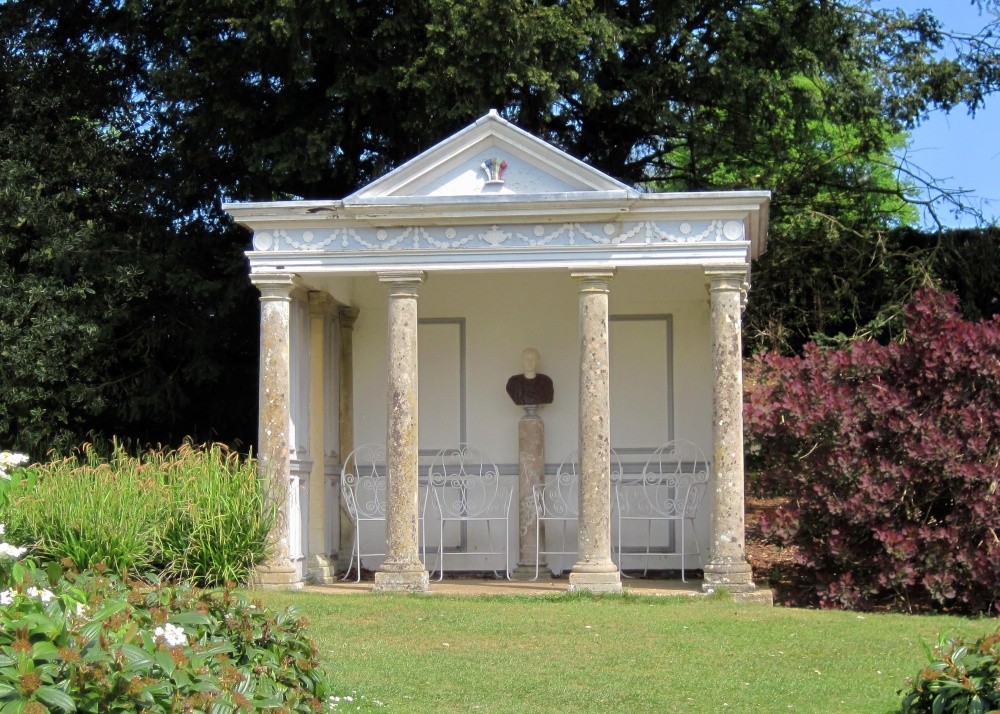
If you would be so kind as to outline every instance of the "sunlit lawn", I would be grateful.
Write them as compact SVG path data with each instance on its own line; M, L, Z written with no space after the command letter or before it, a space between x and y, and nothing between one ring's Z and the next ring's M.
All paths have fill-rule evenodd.
M308 615L313 634L342 691L364 695L363 712L372 699L400 712L799 712L890 714L898 711L898 689L919 670L924 659L919 640L936 641L939 631L974 636L996 629L997 621L938 616L877 615L761 607L723 600L641 597L466 597L370 594L337 596L301 593L264 593L259 596L271 606L295 605Z

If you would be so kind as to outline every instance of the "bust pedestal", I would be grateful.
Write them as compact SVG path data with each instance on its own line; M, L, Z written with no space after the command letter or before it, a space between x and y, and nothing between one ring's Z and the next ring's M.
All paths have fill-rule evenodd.
M532 487L545 481L544 422L537 413L537 405L524 405L525 414L520 418L518 428L519 464L518 498L519 514L519 545L518 564L512 575L516 580L526 580L534 577L536 569L536 514ZM537 536L543 538L545 533L541 531ZM544 565L544 556L538 565Z

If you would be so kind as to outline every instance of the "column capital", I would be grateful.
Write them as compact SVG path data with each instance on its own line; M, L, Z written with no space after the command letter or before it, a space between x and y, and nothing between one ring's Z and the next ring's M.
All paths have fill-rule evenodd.
M607 293L609 290L609 284L616 274L616 268L570 268L570 276L578 283L578 288L580 292L590 292Z
M332 300L331 296L324 292L318 291L309 291L308 294L309 309L312 316L320 316L329 312L332 305Z
M745 292L747 288L748 270L743 268L705 268L705 275L712 292L721 291L732 291Z
M346 306L341 306L337 308L337 315L341 328L349 330L353 329L354 325L359 313L357 308Z
M420 285L424 282L426 276L423 271L405 271L394 270L390 271L380 271L377 273L379 281L388 286L390 297L417 297Z
M261 293L260 301L291 301L291 291L300 285L298 275L287 273L250 273L250 281Z

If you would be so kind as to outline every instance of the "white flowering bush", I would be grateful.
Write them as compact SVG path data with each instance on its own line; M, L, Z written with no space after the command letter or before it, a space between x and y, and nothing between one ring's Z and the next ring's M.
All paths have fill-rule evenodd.
M292 610L274 614L232 590L209 590L144 582L127 582L97 574L69 574L52 585L31 581L37 573L28 573L23 581L0 593L0 710L37 714L50 711L81 712L134 711L165 714L169 712L311 712L343 710L348 699L335 695L301 617Z
M11 477L9 471L12 469L28 462L28 456L24 454L8 451L0 451L0 478L10 481Z
M5 541L0 543L0 587L8 587L14 579L16 567L19 559L23 557L28 549L13 545ZM10 604L3 599L10 590L5 590L0 596L0 604ZM6 529L4 524L0 522L0 536L5 535Z

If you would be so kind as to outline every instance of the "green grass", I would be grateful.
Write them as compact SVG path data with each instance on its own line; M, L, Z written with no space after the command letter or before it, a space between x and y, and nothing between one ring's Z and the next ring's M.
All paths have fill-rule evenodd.
M458 597L378 594L340 595L271 592L259 594L266 604L277 607L295 605L308 616L311 632L342 691L354 691L400 712L665 712L801 712L890 714L900 710L897 692L925 661L919 640L936 641L939 631L972 637L995 630L998 621L939 616L878 615L740 605L724 599L689 601L685 598L557 596L547 597Z

